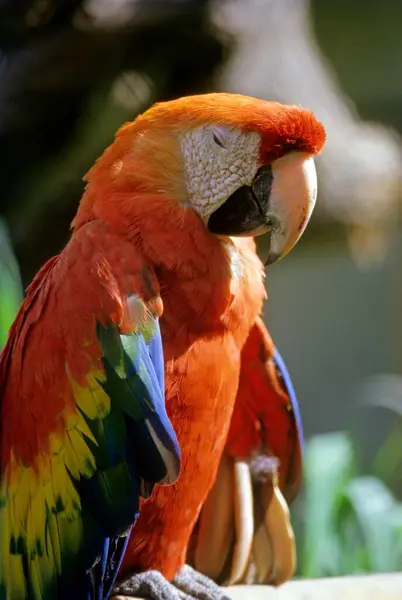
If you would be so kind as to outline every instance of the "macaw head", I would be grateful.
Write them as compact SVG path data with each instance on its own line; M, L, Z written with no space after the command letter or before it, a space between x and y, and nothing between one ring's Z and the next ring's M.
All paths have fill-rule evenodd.
M270 236L269 264L285 255L302 235L314 208L317 194L317 180L313 156L322 149L325 139L325 130L310 111L294 106L289 106L234 94L215 93L182 98L156 104L133 122L121 127L114 143L88 174L88 180L107 159L109 174L126 186L132 184L137 190L171 199L181 207L194 210L211 233L221 236L256 236L268 232Z

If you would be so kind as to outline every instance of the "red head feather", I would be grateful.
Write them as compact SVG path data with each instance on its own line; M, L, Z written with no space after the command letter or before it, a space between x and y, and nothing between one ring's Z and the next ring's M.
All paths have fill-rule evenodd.
M311 111L294 105L285 105L238 94L220 93L213 93L201 95L183 97L169 102L157 103L131 123L125 125L117 132L117 137L124 136L127 132L133 134L157 126L172 128L182 128L194 126L207 122L257 131L261 134L263 140L261 149L266 161L269 156L271 160L293 150L297 150L313 154L320 152L325 142L325 129Z

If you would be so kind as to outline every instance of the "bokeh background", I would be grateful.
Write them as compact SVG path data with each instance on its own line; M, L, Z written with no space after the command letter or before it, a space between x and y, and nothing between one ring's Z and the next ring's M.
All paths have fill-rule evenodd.
M290 369L300 402L306 438L306 474L303 494L293 510L299 548L299 573L302 577L402 569L402 300L402 235L398 218L402 186L402 4L389 0L362 0L330 2L299 0L34 0L0 0L0 208L0 346L21 299L22 290L45 260L61 249L69 236L69 225L83 189L82 176L112 139L117 128L156 101L205 91L232 91L311 107L327 128L327 146L317 161L319 176L319 200L313 221L294 252L268 270L265 319ZM264 255L264 240L259 240L260 252Z

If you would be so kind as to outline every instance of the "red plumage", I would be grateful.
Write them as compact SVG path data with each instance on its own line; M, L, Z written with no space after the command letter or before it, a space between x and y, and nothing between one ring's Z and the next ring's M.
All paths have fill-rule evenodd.
M274 344L262 320L258 317L250 332L242 351L239 385L226 446L226 453L236 459L248 460L256 455L265 453L279 459L279 484L288 501L292 501L296 496L301 480L301 447L296 424L290 399L279 376L274 361Z
M60 382L60 356L73 366L75 380L81 382L90 365L97 365L100 359L98 345L91 344L94 319L105 325L105 314L123 333L131 331L126 297L134 291L160 318L165 360L166 406L182 449L182 471L176 485L156 489L151 499L142 504L141 514L131 536L122 571L158 569L170 580L184 563L189 538L204 501L212 485L227 438L237 395L238 403L230 431L228 450L236 454L244 452L257 443L266 419L273 424L262 439L280 459L288 472L292 433L286 414L288 400L275 378L266 378L271 369L269 355L271 344L259 319L265 294L263 266L257 257L253 239L215 237L189 203L178 145L178 135L194 126L209 123L258 132L261 137L260 162L267 163L293 150L316 154L324 144L325 132L310 111L231 94L212 94L187 98L155 106L119 131L113 144L87 173L88 185L73 223L73 238L60 257L54 259L44 267L30 287L26 301L12 329L0 366L6 385L2 409L21 426L18 431L2 432L2 464L6 463L11 442L20 459L29 464L48 442L49 432L57 431L59 419L76 409L67 393L59 395L69 387ZM13 391L6 386L25 365L38 364L37 356L44 357L37 372L28 372L19 391L20 403L14 403ZM245 413L250 418L247 438L241 439L235 432ZM29 396L31 381L40 378L43 398ZM24 424L16 413L24 410Z

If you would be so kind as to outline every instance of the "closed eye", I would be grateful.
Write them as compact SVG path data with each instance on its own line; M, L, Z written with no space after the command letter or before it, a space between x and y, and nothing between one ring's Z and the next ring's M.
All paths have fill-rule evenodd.
M227 150L226 149L222 142L215 133L212 134L213 140L220 148Z

